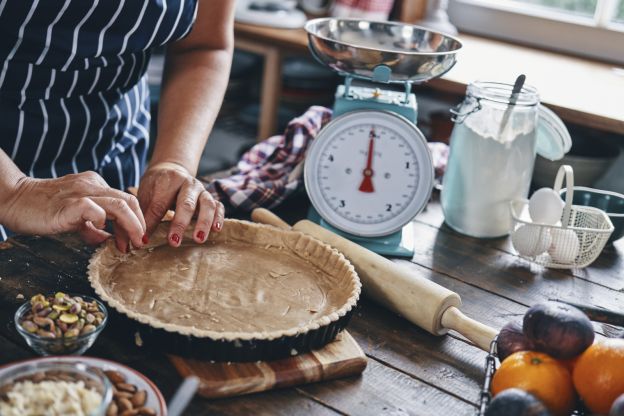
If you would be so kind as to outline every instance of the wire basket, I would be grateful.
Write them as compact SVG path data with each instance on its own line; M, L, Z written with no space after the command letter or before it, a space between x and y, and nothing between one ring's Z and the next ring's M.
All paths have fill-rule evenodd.
M560 225L541 224L532 222L528 212L529 201L525 199L511 201L511 213L513 226L512 235L522 227L532 227L524 235L529 237L529 249L523 253L514 246L519 256L540 265L551 268L569 269L586 267L594 261L600 254L614 229L613 225L605 212L597 208L585 206L572 205L574 184L573 171L570 165L562 165L559 170L555 180L554 191L559 195L564 177L569 191L565 193L565 203ZM533 254L527 256L527 251Z
M491 389L491 385L492 379L497 369L498 358L497 351L497 335L491 343L489 352L486 357L486 361L484 375L484 380L480 394L479 405L477 413L477 416L484 416L488 406L492 398ZM582 409L576 409L570 416L585 416L587 413Z

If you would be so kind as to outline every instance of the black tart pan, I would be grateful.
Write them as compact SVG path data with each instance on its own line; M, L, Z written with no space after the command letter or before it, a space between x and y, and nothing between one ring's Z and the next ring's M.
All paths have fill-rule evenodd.
M354 309L352 309L337 320L319 328L293 336L286 336L270 340L263 339L251 340L217 340L180 334L157 328L132 320L134 329L134 342L147 349L164 353L177 355L182 357L221 362L246 362L275 360L322 348L334 339L348 325ZM132 319L124 316L123 319Z
M112 294L112 290L102 285L102 280L115 272L113 266L124 259L110 240L92 256L89 266L89 279L97 294L114 310L120 313L115 318L124 320L119 327L131 329L134 343L148 350L153 350L185 357L222 362L247 362L279 359L321 348L334 339L347 325L359 298L361 285L354 268L341 254L329 246L299 232L279 230L269 226L234 220L226 220L222 233L211 234L210 239L225 241L231 240L247 242L263 247L267 250L278 241L278 248L268 254L294 253L303 259L322 258L321 263L310 262L314 266L332 273L337 280L332 281L336 290L345 290L344 296L335 302L344 302L341 306L299 328L288 328L281 331L274 330L268 333L248 333L222 332L214 330L194 330L195 326L178 326L161 322L144 312L137 312L130 310ZM168 227L164 222L155 232L151 243L154 247L166 244ZM191 242L192 235L184 236Z

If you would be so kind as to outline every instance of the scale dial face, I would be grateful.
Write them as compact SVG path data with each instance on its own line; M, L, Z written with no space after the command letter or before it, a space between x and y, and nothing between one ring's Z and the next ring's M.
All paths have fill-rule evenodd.
M394 113L382 111L362 110L344 114L330 122L317 136L307 154L304 175L307 192L314 207L326 222L343 231L363 237L374 237L387 235L399 230L416 216L425 206L429 199L433 184L433 167L430 152L423 135L413 124L403 117Z

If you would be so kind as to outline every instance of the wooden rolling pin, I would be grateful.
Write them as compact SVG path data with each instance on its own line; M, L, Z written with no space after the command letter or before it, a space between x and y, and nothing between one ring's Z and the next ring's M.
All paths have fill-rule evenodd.
M307 220L296 222L292 229L312 236L332 246L344 254L354 266L362 282L364 293L378 303L399 314L420 327L435 335L443 335L450 329L457 331L485 351L489 351L491 341L496 336L497 331L466 316L458 308L462 305L459 295L433 282L411 273L408 269ZM290 228L290 226L270 211L261 208L253 210L251 217L253 221L273 225L280 228Z

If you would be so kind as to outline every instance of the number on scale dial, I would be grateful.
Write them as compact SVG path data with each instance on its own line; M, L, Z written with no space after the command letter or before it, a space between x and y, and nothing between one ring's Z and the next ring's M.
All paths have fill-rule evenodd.
M339 117L324 128L312 146L306 160L305 174L306 186L313 205L324 219L332 225L344 231L363 236L377 236L389 234L399 229L413 218L424 206L428 200L433 179L431 158L424 138L418 129L405 119L392 113L373 111L357 111Z

